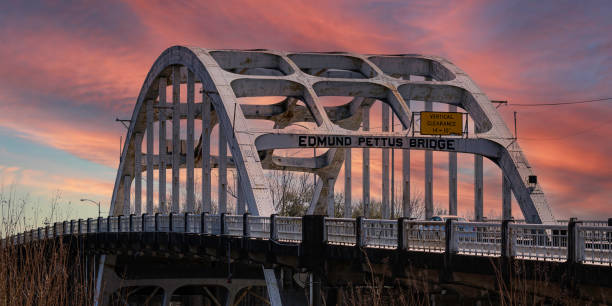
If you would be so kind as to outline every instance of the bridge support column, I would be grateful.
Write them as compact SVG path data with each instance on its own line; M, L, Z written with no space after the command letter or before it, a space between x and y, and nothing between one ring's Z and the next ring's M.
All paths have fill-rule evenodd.
M134 143L135 148L134 149L134 213L141 216L142 210L142 166L141 162L142 152L142 143L143 137L142 133L136 133Z
M508 220L512 218L511 195L511 187L510 182L506 176L502 173L502 219L504 220Z
M275 273L274 269L269 269L263 268L264 278L265 276L267 290L270 303L270 305L275 306L282 306L282 303L277 282Z
M363 179L362 190L363 194L362 198L362 202L363 216L369 217L370 203L370 153L368 148L363 148L363 168L362 170L363 174L362 181ZM363 108L363 131L369 131L369 108Z
M188 70L187 79L187 117L186 162L186 205L185 210L188 212L194 212L195 205L194 182L194 116L195 112L194 105L195 78L194 73L190 70Z
M166 89L167 83L166 78L159 78L159 95L158 99L159 101L158 105L159 123L159 168L158 166L159 174L158 176L159 180L158 188L159 204L158 211L167 212L166 201L166 154L167 150L166 141Z
M383 147L382 152L382 204L381 211L382 218L386 219L390 219L389 196L389 149ZM382 132L389 132L389 107L386 103L382 103Z
M424 151L425 161L425 215L426 219L430 219L433 215L434 211L433 206L433 152L429 150ZM433 106L431 101L425 101L425 111L433 111Z
M344 217L349 219L352 215L352 206L351 208L352 202L352 185L352 171L351 148L345 148L345 166L344 170L345 174L344 195L345 196L344 211Z
M223 213L227 212L227 144L226 137L225 133L221 127L219 129L219 137L218 158L219 162L218 171L218 212Z
M153 100L148 100L146 104L146 119L147 125L146 136L147 150L146 163L147 161L146 170L146 197L147 195L146 212L148 214L153 214L153 197L154 193L153 186L154 173L153 166L154 144L153 115L154 117L153 106Z
M450 215L457 215L457 156L457 152L449 152L449 212ZM449 105L449 112L456 112L458 108L454 105Z
M174 214L179 212L180 184L180 160L181 150L180 127L180 66L173 66L172 85L173 115L172 113L172 205L171 210Z
M474 199L475 203L474 218L477 221L483 221L483 157L480 155L474 155L474 171L475 175L474 184Z
M210 153L210 136L212 128L211 123L211 100L207 93L203 89L202 104L202 127L201 136L202 140L201 149L201 161L202 165L201 170L202 191L201 198L202 212L211 212L211 176Z

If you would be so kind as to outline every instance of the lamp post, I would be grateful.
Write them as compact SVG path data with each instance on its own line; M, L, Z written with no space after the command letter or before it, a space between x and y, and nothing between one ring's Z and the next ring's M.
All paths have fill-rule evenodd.
M101 216L100 206L100 202L99 201L97 202L94 201L89 199L86 199L82 198L84 199L80 199L81 202L88 201L93 203L97 205L98 207L98 218L102 217Z

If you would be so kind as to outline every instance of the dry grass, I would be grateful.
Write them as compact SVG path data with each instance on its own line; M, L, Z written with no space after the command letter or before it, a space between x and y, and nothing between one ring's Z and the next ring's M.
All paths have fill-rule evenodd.
M54 239L27 243L23 245L13 245L6 243L4 247L0 247L0 305L91 305L93 301L93 274L85 269L85 257L78 247L70 242L65 243L60 240ZM62 216L58 209L61 197L58 192L50 201L51 212L42 220L38 220L38 211L30 205L30 200L28 196L18 196L13 186L7 190L2 186L0 190L0 205L1 211L0 238L5 238L34 227L42 221L46 223L51 223Z

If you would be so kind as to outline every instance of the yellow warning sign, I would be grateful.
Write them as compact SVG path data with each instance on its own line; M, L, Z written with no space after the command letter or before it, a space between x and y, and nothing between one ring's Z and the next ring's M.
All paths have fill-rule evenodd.
M424 135L462 135L463 127L462 114L454 112L420 112L420 133Z

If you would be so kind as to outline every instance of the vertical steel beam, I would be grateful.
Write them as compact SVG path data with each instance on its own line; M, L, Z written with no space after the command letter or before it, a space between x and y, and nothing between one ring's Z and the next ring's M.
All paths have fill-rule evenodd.
M390 208L390 212L391 218L394 218L395 214L395 160L395 149L391 147L391 178L390 195L391 193L390 202L391 200ZM391 132L394 132L394 127L395 123L394 122L395 115L392 111L391 114Z
M482 221L483 217L483 159L482 155L474 155L474 170L475 174L474 189L475 211L474 210L475 221Z
M385 148L382 151L382 214L382 218L387 219L390 217L389 206L389 149ZM389 107L386 103L382 103L382 132L389 132Z
M449 152L449 161L448 165L449 169L449 215L457 215L457 156L457 152ZM456 112L458 108L454 105L449 105L449 112Z
M202 192L201 196L202 212L211 213L211 176L210 153L210 136L212 128L211 123L211 100L203 87L202 106L201 112L202 114L202 129L201 136L202 140L201 149L201 155L202 165L201 170Z
M153 166L154 144L154 139L153 118L154 114L153 109L153 101L148 99L146 106L146 122L147 152L146 161L147 163L146 168L147 172L146 177L146 196L147 194L146 213L149 214L153 214L153 181L154 177Z
M502 220L510 220L512 216L511 197L511 186L510 182L506 176L502 173Z
M242 186L242 182L238 173L238 171L236 171L236 188L235 186L237 197L237 213L240 214L244 214L246 211L246 202L244 196L244 192Z
M172 87L173 112L172 119L172 197L172 206L171 210L174 214L179 212L180 181L180 159L181 151L180 128L180 66L177 65L173 66Z
M362 179L363 181L362 194L363 216L369 217L370 203L370 155L369 148L363 148L363 158L362 169L363 175ZM362 131L369 131L369 108L362 108L363 116L363 124Z
M351 155L351 148L345 148L345 166L344 170L345 174L345 181L344 192L345 196L344 211L344 218L350 218L352 214L352 207L351 209L352 201L352 187L351 189L352 181L352 171L351 162L352 164Z
M434 212L433 209L433 152L429 150L424 151L425 161L425 216L427 220L432 217ZM425 101L425 111L433 111L433 105L431 101Z
M223 129L219 123L219 136L218 157L219 161L218 172L218 213L227 213L227 148L226 133Z
M129 175L125 175L127 176L124 176L124 193L123 210L122 214L126 216L130 215L131 211L130 206L131 183L131 178Z
M327 216L330 217L334 217L335 215L334 191L335 180L334 178L330 178L327 180L328 184L327 205Z
M402 192L402 216L406 218L411 217L412 211L410 195L410 150L405 148L402 152L402 177L403 181Z
M142 152L142 143L143 137L142 133L135 133L134 146L134 191L135 195L134 200L134 213L138 215L142 214L142 176L142 166L141 162Z
M167 212L166 201L166 154L167 150L166 145L166 90L167 82L166 78L160 78L159 81L159 130L159 169L159 182L158 186L159 204L158 208L160 212Z
M194 121L195 109L194 105L195 85L195 77L192 71L188 70L187 75L187 117L186 162L186 212L194 212L194 200L195 196L194 191Z
M412 214L412 207L410 201L411 201L410 190L410 167L411 169L410 160L410 149L403 149L402 152L402 217L406 218L410 218ZM407 100L408 107L410 108L410 100Z

